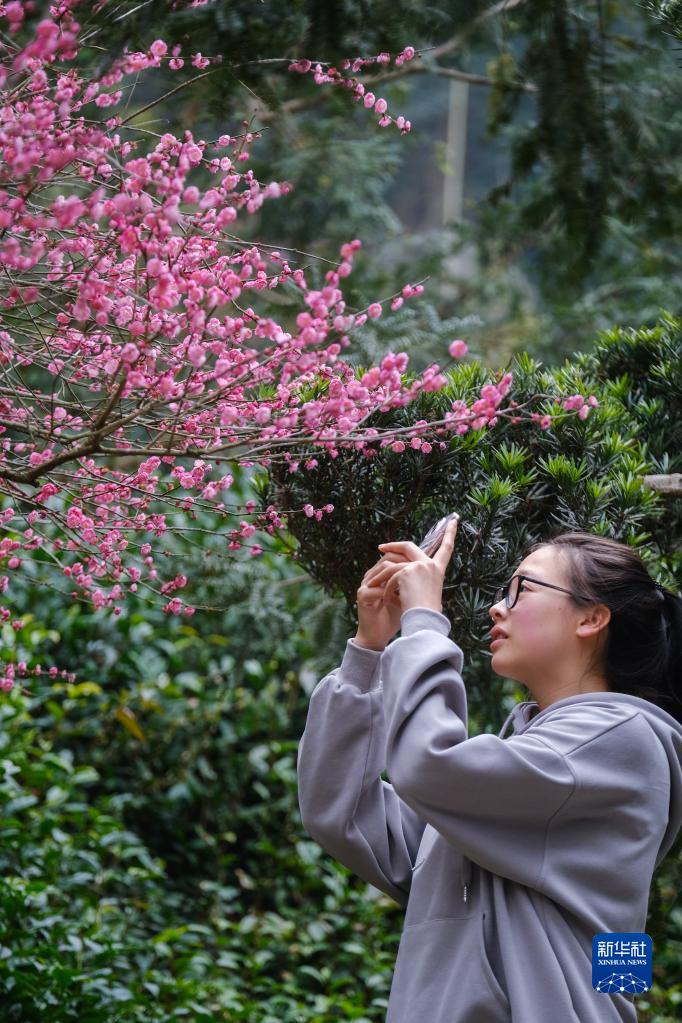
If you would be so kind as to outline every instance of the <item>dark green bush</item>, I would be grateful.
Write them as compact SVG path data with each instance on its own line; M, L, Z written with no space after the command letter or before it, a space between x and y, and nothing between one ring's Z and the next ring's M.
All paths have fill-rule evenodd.
M4 630L4 655L44 665L54 660L78 672L75 684L41 677L4 700L1 740L8 773L0 798L6 840L0 854L4 882L0 920L0 1020L89 1020L98 1023L208 1019L261 1023L383 1018L398 939L399 911L327 857L302 831L297 809L295 758L307 706L306 686L337 661L347 633L340 607L273 553L261 561L229 566L228 573L210 558L203 562L202 598L228 607L188 624L139 605L110 620L75 606L64 609L57 594L27 587L21 596L32 610L22 631Z

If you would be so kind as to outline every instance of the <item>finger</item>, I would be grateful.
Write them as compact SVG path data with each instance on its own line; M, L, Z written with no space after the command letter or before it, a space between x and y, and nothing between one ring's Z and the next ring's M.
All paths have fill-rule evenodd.
M457 520L453 520L447 526L440 545L432 560L444 572L453 554L457 529Z
M389 553L384 556L367 571L363 577L362 583L365 583L374 577L378 572L382 571L387 563L399 563L406 564L406 559L399 554Z
M362 607L377 612L384 608L394 605L400 607L399 597L395 595L386 600L385 589L361 587L358 591L356 597L356 601L358 608Z
M383 591L383 599L385 604L395 604L400 602L398 584L394 576L389 581Z
M387 564L375 575L370 579L363 580L363 585L373 588L382 586L397 572L402 570L406 563L402 562L399 563Z
M397 553L401 554L410 561L415 561L424 560L427 556L416 544L410 541L396 541L378 545L380 550L385 553Z
M379 607L383 601L383 592L376 589L371 589L361 585L356 594L356 601L358 605L369 607Z
M394 572L384 588L383 593L383 598L385 603L393 603L400 604L400 578L406 569L400 568L398 571Z

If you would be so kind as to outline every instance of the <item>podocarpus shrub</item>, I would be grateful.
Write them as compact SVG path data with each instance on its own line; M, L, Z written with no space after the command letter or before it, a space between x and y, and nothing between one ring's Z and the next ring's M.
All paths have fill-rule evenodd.
M545 409L551 416L561 412L558 396L577 392L597 394L599 405L585 420L569 413L545 430L501 416L495 428L447 436L426 455L420 449L397 456L387 447L371 458L343 450L336 458L318 457L318 466L306 474L290 474L276 466L263 486L263 501L276 500L289 512L289 527L298 542L297 560L326 590L344 597L352 620L356 589L363 574L378 558L377 544L388 540L420 538L435 519L455 509L462 515L455 552L446 581L443 610L457 625L457 638L474 666L474 700L483 698L476 688L492 596L531 544L560 529L589 529L641 547L657 578L673 587L681 564L676 555L682 533L682 502L662 498L642 483L645 473L673 472L682 462L682 322L667 316L655 329L615 330L602 336L594 352L551 371L524 354L513 360L514 396L520 403L537 392L547 395ZM453 401L478 391L487 373L474 362L456 368L445 391L423 396L413 406L381 417L381 424L404 429L420 419L442 419ZM321 523L299 511L307 503L317 506L323 499L333 502L335 511ZM499 692L492 702L476 703L488 722Z

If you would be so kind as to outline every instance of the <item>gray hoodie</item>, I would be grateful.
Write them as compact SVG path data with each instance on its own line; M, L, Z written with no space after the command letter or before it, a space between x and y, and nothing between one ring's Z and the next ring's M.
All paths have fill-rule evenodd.
M439 613L418 607L402 614L401 635L380 654L360 647L349 639L341 666L323 679L313 693L298 758L299 799L304 828L327 852L407 908L388 1007L387 1023L632 1023L638 1018L632 995L597 993L591 983L591 939L599 932L645 932L651 876L675 840L682 818L682 724L648 701L618 693L593 692L563 699L540 711L534 701L516 704L498 736L487 733L468 738L466 692L461 678L462 652L448 636L451 623Z

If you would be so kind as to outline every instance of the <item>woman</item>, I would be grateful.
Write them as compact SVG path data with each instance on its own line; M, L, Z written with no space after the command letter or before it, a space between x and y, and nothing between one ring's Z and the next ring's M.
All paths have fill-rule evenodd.
M461 679L462 653L448 635L451 623L441 614L443 577L454 547L456 524L451 524L433 558L408 541L382 544L383 558L366 574L358 591L358 631L348 644L341 666L322 680L313 693L297 766L303 827L333 856L407 908L386 1023L632 1023L637 1017L632 995L597 993L591 983L591 939L600 932L644 932L652 873L671 847L682 820L682 735L680 693L681 601L654 583L638 556L629 547L595 536L570 532L537 547L524 559L490 610L492 665L497 673L525 684L534 699L516 704L497 736L485 733L468 739L466 693Z

